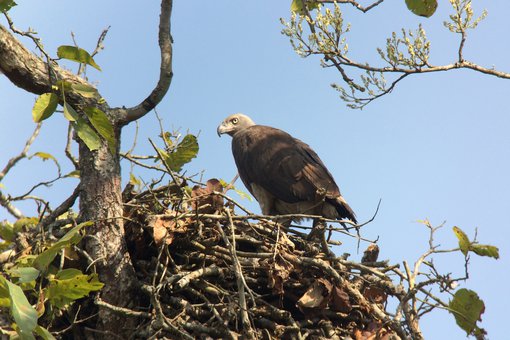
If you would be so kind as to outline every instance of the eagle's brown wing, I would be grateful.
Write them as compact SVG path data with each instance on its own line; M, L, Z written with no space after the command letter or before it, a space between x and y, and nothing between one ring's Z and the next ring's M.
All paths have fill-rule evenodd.
M324 198L335 207L341 218L348 218L356 222L354 214L340 194L339 189L332 176L318 156L308 145L281 130L266 126L254 125L235 134L232 143L232 150L241 179L250 192L255 195L253 191L253 184L264 189L276 198L288 203L296 203L305 201L314 202Z

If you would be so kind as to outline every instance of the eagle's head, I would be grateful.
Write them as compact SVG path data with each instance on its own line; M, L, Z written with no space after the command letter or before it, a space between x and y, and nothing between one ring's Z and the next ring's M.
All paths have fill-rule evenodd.
M236 133L249 127L255 125L255 124L251 118L241 113L237 113L229 116L218 126L217 131L218 135L221 137L222 134L227 134L233 137Z

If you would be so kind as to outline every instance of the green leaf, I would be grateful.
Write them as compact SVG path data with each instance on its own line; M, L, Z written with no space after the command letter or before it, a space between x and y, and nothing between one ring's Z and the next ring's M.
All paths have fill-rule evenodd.
M90 292L99 290L105 285L99 281L97 274L86 275L76 269L65 269L57 274L54 279L51 280L45 294L51 304L61 309L76 300L87 296Z
M56 340L56 339L47 329L43 327L38 325L34 330L36 334L44 340Z
M71 279L79 275L83 275L83 274L79 269L73 268L69 268L61 270L55 275L55 277L56 279L61 280L66 280Z
M13 0L0 0L0 12L6 12L10 10L13 7L17 5Z
M133 185L134 186L141 186L142 184L142 182L132 173L130 173L130 178L129 183Z
M0 222L0 238L6 241L13 242L15 239L16 233L15 235L14 229L12 224L6 221L2 221L4 222Z
M42 121L50 117L56 110L59 100L57 95L53 93L44 93L38 97L33 107L32 112L33 120L37 123Z
M16 323L19 330L18 333L22 338L33 338L32 333L37 324L37 312L28 301L24 293L20 287L14 284L0 275L0 290L4 295L7 290L10 301L10 311Z
M78 170L74 170L70 172L63 177L77 178L80 178L80 171Z
M79 63L87 64L95 68L101 72L101 68L96 63L89 53L83 49L78 47L62 45L63 46L58 47L57 54L58 57L78 62Z
M492 257L498 260L499 256L499 250L497 247L490 245L483 245L475 243L470 241L468 237L461 229L457 227L453 227L453 230L459 241L459 247L462 253L466 256L470 250L480 256L485 256Z
M83 84L73 84L71 85L72 91L73 91L80 94L81 95L86 98L94 98L98 96L98 92L97 89L89 85Z
M37 152L28 158L30 159L34 157L37 157L43 160L44 161L48 160L52 160L55 164L58 169L58 170L60 174L60 165L57 160L54 156L48 153L44 152Z
M53 160L54 162L58 164L57 159L52 155L48 153L42 152L37 152L28 158L30 159L33 157L38 157L45 161L49 159Z
M437 8L438 4L437 0L405 0L406 4L409 10L415 14L419 16L428 17L432 16L435 12Z
M35 217L24 217L19 219L14 223L13 228L15 232L19 232L25 229L29 229L37 225L39 221L39 219Z
M72 83L68 82L64 80L59 80L56 82L56 86L60 91L66 93L64 92L72 91Z
M36 280L40 273L36 268L32 267L16 267L8 271L11 276L12 277L16 277L18 278L17 283L23 283L30 282Z
M499 257L499 250L497 247L490 245L471 244L470 249L472 251L478 255L481 256L485 256L492 257L496 259L500 258Z
M91 123L97 131L108 143L109 149L112 154L114 154L116 150L116 140L113 126L107 116L103 111L98 108L94 107L85 107L84 111Z
M49 248L44 251L37 256L33 262L33 266L41 271L45 271L46 269L60 251L67 246L71 244L75 244L79 242L82 237L79 231L84 227L94 223L89 221L80 224L74 227L68 232L58 241Z
M64 110L64 116L67 120L71 122L75 122L79 120L80 119L79 115L74 109L71 105L66 102L65 101L63 106Z
M240 197L244 199L248 199L251 203L253 201L252 197L247 193L246 192L241 190L234 187L233 188L233 189Z
M291 4L291 11L302 15L306 14L304 0L293 0ZM307 5L309 10L311 10L319 8L320 4L318 2L314 1L307 1Z
M453 232L454 232L459 241L459 247L462 253L466 256L467 256L471 243L468 238L466 234L459 228L455 226L453 228Z
M485 310L484 302L479 298L476 292L464 288L458 290L449 304L450 312L454 315L456 322L462 329L466 331L468 335L473 334L478 334L484 331L476 325L478 320L481 320L481 316Z
M179 172L184 164L188 163L198 155L199 147L196 136L188 134L183 139L170 153L163 152L164 161L168 168L175 172Z
M101 145L101 140L98 134L89 126L88 122L81 118L80 118L75 122L73 124L73 128L75 129L78 136L86 145L91 151L99 149Z

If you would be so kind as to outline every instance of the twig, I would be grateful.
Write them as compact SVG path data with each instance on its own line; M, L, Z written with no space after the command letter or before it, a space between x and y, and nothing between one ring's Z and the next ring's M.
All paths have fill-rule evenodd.
M126 308L112 305L102 300L98 297L94 300L95 304L101 307L107 308L117 314L125 316L138 317L151 318L152 316L151 314L146 312L140 311L136 311Z
M67 141L66 139L65 153L66 157L70 160L76 170L79 169L79 163L77 159L73 156L71 148L72 146L73 135L74 131L70 122L68 125Z
M222 236L223 240L230 250L233 261L233 267L236 278L239 299L239 303L241 311L241 321L245 336L250 339L253 339L255 335L251 326L251 322L248 313L248 308L246 303L245 292L245 288L251 296L254 302L255 300L253 294L247 285L242 272L242 269L236 254L235 237L234 223L232 219L228 208L225 209L229 218L229 223L231 231L232 237L232 244L228 239L225 234L222 228L219 224L216 225L218 230Z
M24 158L26 158L29 150L39 133L42 126L42 123L38 123L34 131L27 141L21 153L14 157L9 160L4 168L0 174L0 182L4 178L11 169L11 168L15 166L17 162Z
M81 188L80 184L76 186L76 187L71 195L55 209L46 217L41 221L42 228L46 227L52 223L60 216L69 210L74 204L76 200L79 196L81 189Z

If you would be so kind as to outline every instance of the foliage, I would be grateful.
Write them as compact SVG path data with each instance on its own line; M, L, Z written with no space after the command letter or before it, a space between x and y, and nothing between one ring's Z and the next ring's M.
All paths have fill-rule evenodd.
M449 309L453 314L457 323L462 329L466 331L467 335L473 335L478 338L482 337L486 334L484 330L478 327L476 323L481 320L481 316L485 310L485 306L483 302L474 291L462 288L458 290L449 304Z
M167 147L166 150L158 149L157 150L161 160L170 171L178 172L181 171L183 165L190 162L194 158L198 155L199 147L196 136L189 134L183 137L181 141L176 144L176 143L171 140L169 133L166 132L161 135Z
M95 68L101 72L101 68L97 64L89 53L83 49L73 46L67 46L63 45L58 48L57 53L58 57L74 61L80 63L87 64Z
M410 11L419 16L429 17L433 15L434 14L436 10L438 5L437 0L405 0L407 6Z
M10 10L13 7L17 5L13 0L0 0L0 12L6 12Z
M351 28L350 24L345 24L344 12L339 2L323 1L319 4L314 2L296 1L292 2L292 13L289 20L280 19L283 25L282 33L288 37L295 52L302 57L319 56L322 67L335 69L341 76L341 83L332 83L332 87L339 92L340 98L351 108L362 108L374 100L391 92L399 82L410 75L444 71L461 68L465 68L506 79L510 79L510 74L481 66L466 60L463 54L468 30L473 29L487 16L485 9L480 16L475 17L471 0L449 0L453 13L449 17L450 21L444 21L444 26L453 33L460 35L458 53L453 63L437 66L430 63L431 47L421 23L416 30L402 29L400 34L393 32L383 48L377 48L382 64L370 63L352 57L349 52L347 34ZM407 7L417 15L428 17L432 15L437 7L437 0L406 0ZM365 8L355 1L346 1L364 13L379 5L383 1L377 1Z
M53 93L45 93L41 95L36 101L32 111L33 119L36 123L40 122L50 117L55 111L57 107L58 103L58 96Z
M51 333L44 327L37 323L39 318L44 323L65 311L77 300L101 289L103 285L97 278L97 274L84 275L80 269L57 267L53 260L60 254L60 264L64 263L65 253L71 251L71 246L75 245L83 238L79 231L92 223L84 222L72 228L56 242L48 243L41 247L30 246L22 251L19 256L3 264L3 276L0 276L0 307L8 307L14 322L12 331L1 329L7 334L17 333L21 339L35 339L34 333L45 339L53 339ZM24 219L27 221L18 221L12 226L6 222L0 224L1 236L8 248L16 247L16 239L20 237L39 237L38 228L33 228L27 231L24 227L30 219ZM36 305L35 309L32 304Z

